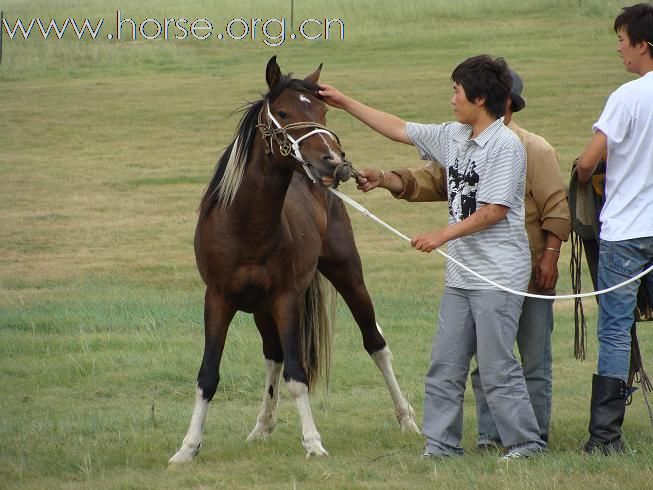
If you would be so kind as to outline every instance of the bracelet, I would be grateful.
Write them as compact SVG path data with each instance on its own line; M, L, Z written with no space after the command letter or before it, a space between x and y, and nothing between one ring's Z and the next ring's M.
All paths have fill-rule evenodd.
M386 178L385 173L383 169L381 169L381 185L384 186L385 186L386 182Z
M558 254L560 253L560 249L558 249L550 247L547 247L543 250L546 250L558 253Z

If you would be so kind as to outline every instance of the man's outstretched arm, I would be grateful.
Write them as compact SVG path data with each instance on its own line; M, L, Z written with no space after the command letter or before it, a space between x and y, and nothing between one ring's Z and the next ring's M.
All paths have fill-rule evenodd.
M359 102L352 98L345 95L333 87L325 84L320 84L320 88L319 95L323 97L325 102L332 107L343 109L379 133L394 141L401 142L407 144L412 144L411 140L408 138L406 130L406 121L396 116L374 109Z

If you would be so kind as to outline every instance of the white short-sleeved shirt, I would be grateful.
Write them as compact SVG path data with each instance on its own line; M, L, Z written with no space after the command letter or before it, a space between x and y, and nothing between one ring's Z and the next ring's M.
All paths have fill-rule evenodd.
M600 117L593 127L594 131L599 130L607 136L607 163L605 197L605 203L600 214L601 226L600 239L610 241L616 241L653 236L653 71L621 86L610 96Z
M526 152L519 138L499 118L474 139L470 138L472 130L471 126L455 122L440 124L427 124L407 123L407 136L420 152L422 159L436 161L446 169L449 213L448 222L453 224L463 220L486 204L500 204L509 208L506 218L485 230L448 242L448 253L472 269L502 285L519 290L526 290L531 273L530 254L524 222L524 193L526 165ZM468 289L495 289L490 285L451 262L447 260L446 271L446 286Z

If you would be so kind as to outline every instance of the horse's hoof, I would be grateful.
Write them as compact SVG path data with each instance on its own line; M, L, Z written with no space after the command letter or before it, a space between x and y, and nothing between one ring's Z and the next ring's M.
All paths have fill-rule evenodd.
M168 464L180 464L192 462L194 458L199 452L200 447L198 445L197 447L183 446L176 454L172 456L168 462Z
M315 456L315 457L328 456L329 456L329 454L320 444L319 449L314 449L307 452L306 457L308 459Z
M329 456L329 454L323 447L319 438L313 439L303 439L302 443L307 452L306 458L308 459L313 456Z
M412 406L406 402L407 414L396 413L397 418L401 428L402 433L421 433L419 428L415 422L415 412Z
M273 427L265 426L259 423L257 423L254 429L251 431L246 440L247 442L251 442L261 440L266 440L270 437Z
M420 429L412 419L405 419L400 421L401 431L403 433L421 433Z

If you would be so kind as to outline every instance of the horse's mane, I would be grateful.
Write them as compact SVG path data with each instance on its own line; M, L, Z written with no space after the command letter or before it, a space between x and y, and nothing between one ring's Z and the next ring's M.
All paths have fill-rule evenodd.
M250 156L251 149L257 132L258 115L266 102L273 102L283 92L288 89L301 92L306 92L316 95L319 89L317 85L305 80L295 79L289 75L282 75L278 83L266 94L259 100L245 104L240 110L244 113L238 124L233 141L228 145L219 159L212 179L205 191L200 204L200 219L206 219L216 206L226 209L233 201L242 181Z

